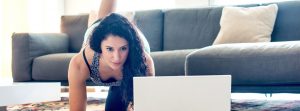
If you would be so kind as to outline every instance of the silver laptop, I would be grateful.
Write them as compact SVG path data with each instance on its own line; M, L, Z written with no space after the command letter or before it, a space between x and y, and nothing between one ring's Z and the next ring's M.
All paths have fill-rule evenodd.
M134 111L230 111L230 107L231 83L231 75L213 75L211 76L171 76L149 77L134 77Z

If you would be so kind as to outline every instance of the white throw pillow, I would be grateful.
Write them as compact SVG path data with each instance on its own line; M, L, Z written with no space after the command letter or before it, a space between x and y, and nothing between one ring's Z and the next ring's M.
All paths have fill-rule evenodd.
M221 28L213 44L214 45L218 44L235 43L239 43L260 42L270 42L271 38L271 33L272 33L276 18L278 9L278 7L275 3L270 5L265 6L249 7L248 8L242 7L224 7L223 10L220 22Z

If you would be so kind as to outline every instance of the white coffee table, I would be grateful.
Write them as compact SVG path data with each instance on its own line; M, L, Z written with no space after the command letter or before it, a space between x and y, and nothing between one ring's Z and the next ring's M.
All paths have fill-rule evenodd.
M26 82L20 83L22 82L18 83L1 83L0 86L0 111L6 110L6 106L10 105L23 104L30 103L43 102L52 101L56 101L60 100L60 92L61 84L58 82L52 82L48 83L42 82Z

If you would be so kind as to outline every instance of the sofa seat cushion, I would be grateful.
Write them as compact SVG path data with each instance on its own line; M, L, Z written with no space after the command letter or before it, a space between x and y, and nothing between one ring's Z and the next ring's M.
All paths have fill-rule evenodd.
M155 75L158 76L174 76L185 75L184 67L186 56L190 53L196 50L197 49L190 49L188 50L179 50L167 51L163 51L151 52L151 57L153 58L155 69Z
M262 85L281 85L300 84L300 41L293 41L291 42L282 42L260 43L250 43L228 44L219 45L211 46L204 48L198 50L194 52L187 56L186 71L186 75L211 75L232 74L232 85L255 85L259 86Z
M50 54L38 57L33 60L32 69L32 79L40 81L39 80L43 81L50 80L48 81L55 80L67 80L68 70L69 63L71 59L76 53L58 53L56 54Z

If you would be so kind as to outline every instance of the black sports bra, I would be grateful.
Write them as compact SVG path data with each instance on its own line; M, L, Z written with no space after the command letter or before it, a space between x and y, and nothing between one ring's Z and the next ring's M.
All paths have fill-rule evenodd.
M86 58L85 51L85 47L83 50L83 54L84 60L86 64L87 65L90 72L90 77L92 81L96 84L103 86L119 86L121 85L121 81L122 80L118 81L117 80L113 78L109 78L109 79L105 81L104 82L101 78L99 74L99 59L100 55L99 57L100 54L98 52L94 52L93 61L92 59L92 63L90 66Z

